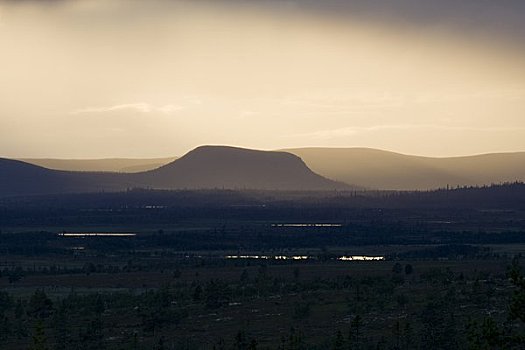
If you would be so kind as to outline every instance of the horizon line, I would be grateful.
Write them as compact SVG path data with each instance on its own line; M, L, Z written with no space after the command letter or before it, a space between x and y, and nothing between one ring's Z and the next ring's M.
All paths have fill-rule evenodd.
M4 156L0 156L0 158L19 160L52 160L75 161L129 160L159 160L169 158L180 158L192 151L201 147L211 146L212 147L228 147L262 151L277 152L288 152L292 150L311 149L354 150L369 150L392 153L400 155L417 157L446 159L447 158L459 158L492 155L525 153L525 150L518 151L514 150L504 151L491 151L479 153L448 155L439 156L420 154L416 154L373 147L357 146L338 147L326 146L306 146L279 148L275 149L257 148L228 144L200 144L179 155L167 155L143 156L125 156L77 157L45 156L18 156L14 157Z

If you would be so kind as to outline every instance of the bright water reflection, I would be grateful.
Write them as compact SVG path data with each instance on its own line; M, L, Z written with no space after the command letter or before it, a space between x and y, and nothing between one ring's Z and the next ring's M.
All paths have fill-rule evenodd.
M134 233L100 233L96 232L98 233L59 233L58 235L62 237L81 237L79 238L88 237L133 237L137 235Z
M272 224L272 227L342 227L342 224L332 223L281 223L277 224Z
M344 261L379 261L384 260L386 259L382 256L344 256L337 258L337 260Z
M299 260L316 259L315 257L298 255L290 256L276 255L278 256L258 255L228 255L224 257L227 259L253 259L276 260ZM337 260L342 261L380 261L385 260L385 256L368 256L356 255L354 256L341 256L336 258Z
M229 255L225 257L227 258L225 259L264 259L269 260L267 259L284 260L305 260L310 258L311 257L305 256L283 256L281 255L277 256L255 255Z

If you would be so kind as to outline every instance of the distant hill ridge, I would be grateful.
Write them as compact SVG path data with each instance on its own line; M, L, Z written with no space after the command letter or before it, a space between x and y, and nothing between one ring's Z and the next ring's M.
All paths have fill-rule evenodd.
M525 152L483 154L470 156L438 158L407 155L398 153L367 148L299 148L282 150L295 154L303 159L308 166L315 172L335 180L354 184L362 187L374 189L409 190L422 190L461 186L478 186L504 182L525 181Z
M225 146L204 146L196 148L180 158L157 169L136 173L77 172L48 169L16 160L0 159L0 196L109 191L120 191L135 187L159 189L211 189L216 188L235 189L282 190L323 190L348 189L349 185L329 180L311 171L299 157L285 152L259 151Z
M300 157L306 166L321 176L334 180L362 188L400 190L421 190L461 186L476 186L507 182L525 181L525 152L487 154L470 156L439 158L416 156L368 148L298 148L281 150ZM147 171L159 168L161 181L164 185L193 186L197 184L190 181L191 175L177 165L174 170L179 173L180 180L179 184L170 183L164 169L167 164L172 163L171 158L129 160L125 159L78 161L80 165L76 165L76 169L87 171L109 171L130 172ZM221 156L222 151L236 149L231 147L215 146L202 146L188 153L182 163L199 170L199 177L202 178L204 173L209 171L200 168L199 161L194 160L202 150L211 153L216 152L213 157ZM75 169L74 165L66 165L77 160L57 160L53 163L42 160L32 160L36 164L46 164L50 167L67 170ZM209 184L215 183L217 188L228 187L235 185L225 181L219 182L214 179L209 179ZM147 187L156 182L139 175L139 182ZM246 183L236 182L237 188L242 188L256 183ZM137 167L119 168L124 164L129 164L131 160ZM212 166L212 161L203 156L202 163ZM243 150L250 154L258 154L253 150ZM236 161L230 162L230 168L236 167ZM233 179L236 174L230 174L229 178ZM255 172L253 179L261 172ZM113 161L112 169L108 164ZM252 161L250 168L255 169Z

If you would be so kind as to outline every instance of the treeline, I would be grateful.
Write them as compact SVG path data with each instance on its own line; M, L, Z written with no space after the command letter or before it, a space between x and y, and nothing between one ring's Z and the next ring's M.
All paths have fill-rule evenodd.
M190 208L197 209L196 217L200 217L199 210L210 209L214 210L228 208L236 210L260 210L276 208L307 207L376 208L380 207L391 208L444 207L482 209L524 209L525 184L521 182L513 183L494 184L489 186L445 188L426 191L387 191L373 190L351 191L309 191L303 192L236 190L162 190L132 189L122 192L108 192L75 194L19 196L0 199L0 209L36 209L41 208L58 209L119 208L146 208L150 209L173 208Z

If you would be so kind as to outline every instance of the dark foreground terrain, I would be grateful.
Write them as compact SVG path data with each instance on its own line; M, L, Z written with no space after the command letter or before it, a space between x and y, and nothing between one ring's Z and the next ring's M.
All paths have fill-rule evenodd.
M140 191L106 194L17 197L0 202L0 349L521 349L525 348L525 284L522 271L525 248L525 197L522 183L500 186L411 193L355 192L289 193L216 191L178 192Z

